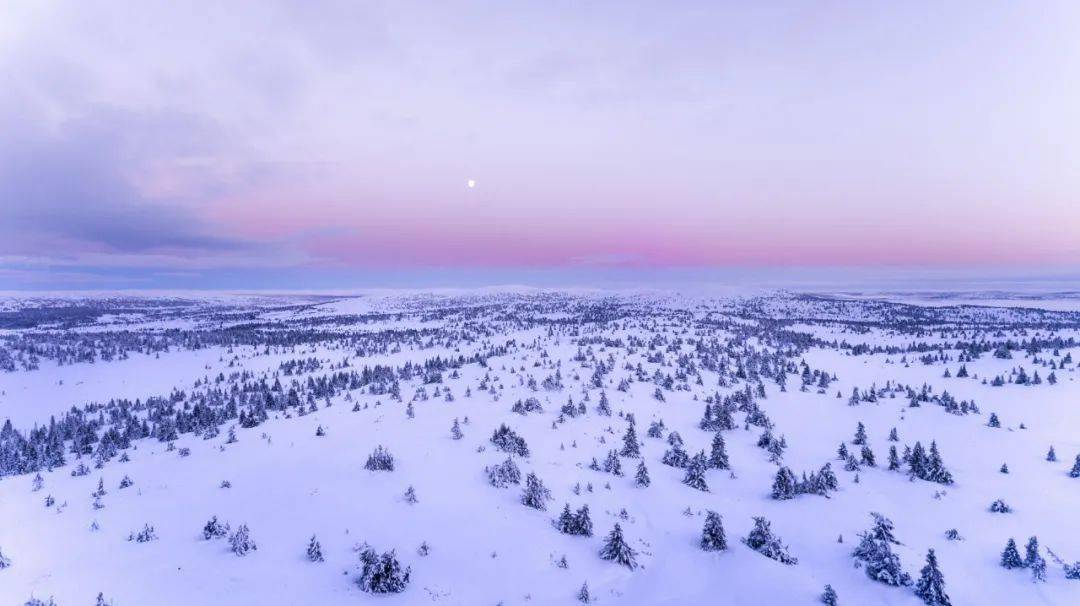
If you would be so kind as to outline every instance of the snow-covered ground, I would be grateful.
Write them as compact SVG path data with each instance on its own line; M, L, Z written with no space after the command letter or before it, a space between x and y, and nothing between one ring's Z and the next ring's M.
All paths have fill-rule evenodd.
M360 297L177 297L47 299L6 301L0 360L0 419L12 422L0 435L0 554L0 604L53 597L57 605L92 604L99 592L112 604L574 604L584 583L596 604L813 604L830 584L844 605L914 605L927 550L934 549L953 604L1079 604L1080 586L1046 548L1070 564L1080 557L1080 478L1069 477L1080 448L1079 316L1067 302L997 308L992 300L977 308L872 299L784 294L726 299L517 289L506 291L377 294ZM870 578L852 552L872 524L871 511L892 519L899 544L890 546L914 584L895 587ZM684 484L688 469L662 463L675 431L688 455L710 454L716 430L699 427L707 404L732 416L733 428L721 430L731 468L705 470L706 492ZM398 593L371 593L357 585L364 543L410 567L409 583ZM889 471L889 450L937 444L952 483L913 478L906 463ZM490 439L502 423L524 438L530 454L512 458L524 479L503 488L492 486L484 469L509 458ZM836 490L773 499L778 469L815 472L829 462L838 479ZM743 544L758 515L765 517L799 563L787 566ZM1038 536L1046 580L999 564L1006 541L1015 537L1022 555L1030 536ZM225 538L204 540L203 527L214 516L234 530L246 523L257 549L239 558ZM590 509L593 536L563 535L553 524L565 505ZM636 555L634 569L599 557L616 522ZM721 514L728 549L704 552L699 544L707 511ZM552 494L543 511L522 504L525 474L534 473ZM631 416L641 455L617 456L623 475L602 471L611 450L623 450ZM394 471L365 470L369 455L381 444L394 456ZM869 466L852 438L861 422L877 466ZM63 464L49 470L48 440L64 439ZM511 407L534 397L544 410L519 415ZM311 562L305 551L314 534L325 561ZM758 447L766 428L787 447ZM119 447L104 435L112 428L133 438ZM62 315L18 315L37 308L66 308ZM652 482L641 487L634 474L642 462ZM128 540L150 524L156 540ZM836 456L842 442L854 457L847 463ZM663 420L659 437L646 436L651 424ZM998 498L1013 512L991 513ZM464 437L451 435L456 418Z

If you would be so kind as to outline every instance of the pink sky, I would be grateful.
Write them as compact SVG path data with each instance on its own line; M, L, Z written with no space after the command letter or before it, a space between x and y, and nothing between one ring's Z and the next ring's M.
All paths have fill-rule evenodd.
M832 3L442 2L239 2L194 15L167 1L67 3L15 0L0 7L0 130L0 276L27 276L48 283L48 272L185 272L285 268L593 267L1012 266L1080 268L1080 6L1074 2Z

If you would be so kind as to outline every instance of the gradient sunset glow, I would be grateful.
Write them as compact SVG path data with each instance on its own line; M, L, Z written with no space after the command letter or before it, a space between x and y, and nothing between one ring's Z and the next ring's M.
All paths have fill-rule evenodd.
M289 278L266 286L304 288L306 275L333 274L356 286L377 285L379 272L495 271L512 278L514 269L565 271L826 267L1080 268L1080 3L955 2L951 3L799 2L230 2L196 11L170 2L52 2L13 0L0 5L0 288L221 286L243 275L252 289L272 271Z

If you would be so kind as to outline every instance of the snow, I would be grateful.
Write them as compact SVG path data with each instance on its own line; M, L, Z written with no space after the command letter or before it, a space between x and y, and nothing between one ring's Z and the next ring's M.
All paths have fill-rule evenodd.
M0 549L13 565L0 571L0 604L54 596L58 605L91 603L99 591L117 604L570 604L584 581L598 604L812 604L829 583L845 605L920 605L912 589L879 585L854 566L851 551L877 511L894 520L903 568L916 579L928 548L935 548L953 604L1080 604L1080 582L1067 580L1051 561L1048 582L1033 584L1027 570L1003 570L997 560L1009 537L1022 546L1032 534L1070 562L1080 557L1080 481L1066 475L1080 447L1080 391L1075 363L1057 373L1059 384L989 386L980 381L1019 367L1048 373L1020 351L1007 361L985 354L965 365L975 378L942 378L945 367L955 375L959 362L922 364L914 353L858 355L818 345L791 359L838 376L823 394L799 391L799 376L789 373L785 393L766 380L767 397L757 401L789 444L783 460L798 476L832 462L841 490L776 502L769 497L776 466L756 444L760 427L724 431L733 472L709 470L707 493L682 485L684 471L660 464L667 442L645 436L650 420L661 419L684 438L690 456L711 444L712 434L696 428L708 395L740 391L746 383L719 388L717 372L701 369L703 383L653 399L653 381L634 381L625 393L616 389L628 363L675 375L675 353L665 352L665 367L648 361L649 349L590 346L597 360L615 359L603 386L615 415L596 415L600 389L586 387L596 363L575 361L581 337L681 337L681 354L695 351L685 340L702 334L738 340L730 330L694 325L706 316L749 327L764 317L798 319L787 329L867 344L953 343L956 339L878 326L866 332L851 329L860 321L880 322L879 303L848 299L840 309L791 296L693 299L672 295L518 290L495 292L389 293L294 304L293 299L229 299L224 307L250 309L260 319L354 335L373 335L388 329L431 331L399 351L364 355L333 341L295 347L215 347L60 366L45 358L37 370L0 371L0 416L25 431L76 405L198 391L195 381L247 370L272 382L281 361L316 357L325 365L298 378L326 376L346 356L352 369L478 352L515 340L508 354L460 367L458 379L443 375L455 398L413 399L419 380L402 381L402 400L355 390L304 416L272 411L270 420L252 429L235 428L239 442L226 445L228 423L214 439L182 433L172 449L153 438L137 441L126 464L115 459L79 478L70 475L78 460L43 475L44 488L32 492L32 474L0 477ZM524 475L534 471L554 494L545 512L520 504L521 487L498 489L487 484L483 468L507 458L487 440L502 422L525 438L532 454L516 461ZM892 426L903 444L936 441L956 483L946 487L885 470ZM412 573L412 583L399 595L370 595L357 588L358 545L366 542L380 552L392 549ZM976 401L983 414L951 415L933 403L910 409L904 393L849 407L850 392L892 381ZM627 423L619 413L633 413L652 485L639 489L632 478L638 461L623 458L623 478L593 471L586 464L620 447ZM764 516L800 563L790 567L756 554L739 541L753 526L752 516ZM988 305L991 317L961 308L933 308L959 326L990 340L998 322L1026 322L1032 317ZM865 424L879 468L845 473L835 454L840 442L850 441L858 421ZM234 556L225 540L203 541L201 528L213 515L235 527L247 523L259 548L245 557ZM596 553L616 522L638 554L636 571L600 559ZM565 503L591 508L594 537L562 536L551 525ZM720 512L730 548L710 554L697 547L707 510ZM585 323L581 313L601 300L625 305L628 319ZM366 471L363 462L381 444L395 456L394 472ZM561 391L530 390L523 379L548 377L557 361L565 386ZM1078 323L1056 329L1003 329L1019 341L1035 335L1077 336ZM579 403L588 391L588 414L552 426L568 397ZM524 416L509 412L515 400L537 396L546 410ZM321 542L325 563L309 563L304 551L313 533ZM154 526L159 540L139 544L126 540L146 523ZM333 319L391 312L401 317L338 325ZM221 312L224 295L197 304L198 314ZM986 509L999 497L1014 507L1014 514L994 515ZM104 480L103 510L91 506L99 478ZM477 388L487 373L499 398ZM462 420L463 440L449 435L454 418ZM420 502L408 505L402 494L413 485ZM954 526L965 540L947 541L943 533ZM192 326L216 325L214 316L201 315ZM1059 455L1056 464L1043 460L1051 443ZM100 318L79 331L108 330ZM1001 418L1002 428L986 427L991 411ZM426 557L416 552L423 541L431 547ZM126 474L135 486L117 488ZM298 377L277 374L283 385ZM1039 358L1061 360L1046 349ZM185 314L162 322L193 320ZM161 329L141 322L136 330ZM569 568L555 566L565 554ZM412 399L416 418L405 412Z

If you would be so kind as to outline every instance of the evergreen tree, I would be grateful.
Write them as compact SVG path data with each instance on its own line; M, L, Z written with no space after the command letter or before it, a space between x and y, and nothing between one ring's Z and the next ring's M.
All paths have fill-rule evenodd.
M460 427L459 422L457 418L455 418L452 425L451 430L452 439L457 440L463 439L464 435Z
M365 469L373 471L394 471L394 458L383 446L379 445L372 453L369 457L365 465Z
M916 584L915 593L927 606L951 606L950 600L945 591L945 582L942 574L938 566L937 558L933 549L929 549L926 558L926 565L922 568L920 578Z
M874 525L871 530L860 534L860 542L852 554L862 563L868 576L873 579L888 585L899 586L911 585L911 578L907 573L903 572L899 558L892 550L891 546L898 543L893 534L893 523L887 518L873 511Z
M587 584L587 582L584 582L576 596L579 602L586 604L591 603L591 598Z
M411 568L402 569L393 551L383 553L381 557L377 555L369 546L360 553L361 567L361 573L357 583L363 591L374 593L399 593L405 590L410 581L411 573Z
M1046 461L1051 462L1056 462L1057 458L1055 450L1053 446L1051 445L1048 452L1046 456Z
M726 445L723 437L720 432L716 432L712 442L709 460L709 467L716 469L721 469L726 470L731 468L726 450Z
M635 426L632 421L628 426L623 439L623 447L619 454L626 457L635 458L640 457L640 446L636 435Z
M7 568L11 566L11 560L3 554L2 550L0 550L0 570Z
M1027 543L1025 549L1025 554L1024 565L1029 566L1041 557L1039 553L1039 543L1037 537L1032 536Z
M593 525L590 514L589 506L585 504L576 511L573 520L573 528L574 532L572 534L589 537L593 536Z
M839 606L838 597L836 592L830 584L826 584L822 595L820 599L825 606Z
M530 472L526 478L526 484L520 501L525 505L532 508L540 510L546 510L546 502L552 499L551 493L534 473Z
M711 510L707 512L702 535L700 542L700 547L706 551L714 551L727 550L727 545L725 533L722 524L722 520L719 514Z
M872 451L869 446L863 446L861 450L861 464L866 465L870 467L876 467L876 460L874 455Z
M1080 453L1076 457L1076 458L1073 466L1069 473L1069 477L1074 478L1080 478Z
M632 570L636 568L637 564L635 558L637 554L624 539L621 527L617 522L613 529L606 539L604 544L599 553L601 559L613 561L628 567Z
M324 558L321 549L321 545L318 541L315 535L313 535L310 540L306 552L308 560L312 562L323 562Z
M635 474L635 482L638 487L647 487L652 483L646 467L644 461L640 461Z
M233 534L229 538L230 547L234 554L241 557L245 556L251 551L257 550L257 546L254 541L250 538L250 532L246 524L241 524Z
M1045 582L1046 578L1046 571L1047 565L1045 559L1040 556L1036 556L1035 560L1029 565L1032 575L1032 582Z
M787 466L781 466L777 471L772 488L772 498L778 500L786 500L793 499L796 495L796 480L792 471Z
M743 541L747 546L765 556L778 561L784 564L791 565L797 564L798 560L788 552L788 548L784 545L780 539L772 534L770 522L763 517L754 517L754 527Z
M597 408L597 413L603 416L611 416L612 413L609 402L604 391L601 391L599 402Z
M703 450L689 461L683 483L691 487L704 492L708 492L709 488L704 477L705 472L707 468L707 461Z
M865 427L862 422L858 422L856 431L853 439L852 444L861 446L867 444L867 437Z
M898 455L897 450L895 445L890 445L888 469L891 471L898 471L901 467L901 463Z
M218 520L217 516L212 516L212 518L204 525L203 534L205 540L209 540L219 538L223 538L229 534L230 530L228 524L222 525Z
M1024 567L1024 563L1020 556L1014 539L1010 538L1001 556L1000 562L1001 566L1007 569L1012 569Z

